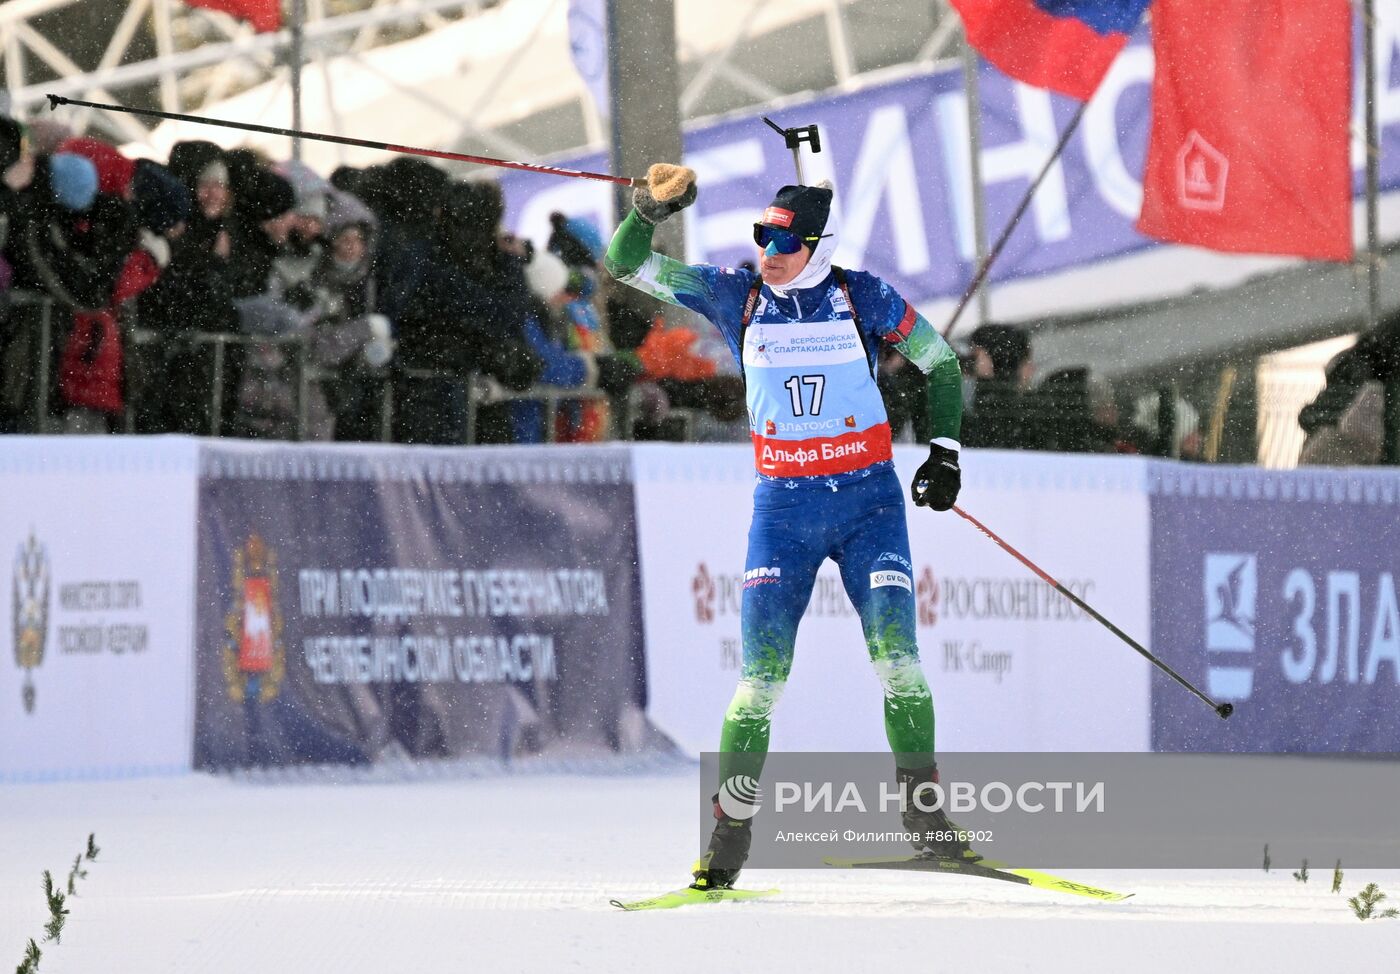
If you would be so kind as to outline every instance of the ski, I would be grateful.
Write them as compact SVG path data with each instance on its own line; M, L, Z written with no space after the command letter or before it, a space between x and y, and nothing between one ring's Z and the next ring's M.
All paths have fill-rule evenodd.
M1010 867L1004 864L987 861L967 861L933 857L909 856L905 857L881 857L846 859L826 856L823 861L829 865L844 868L862 868L923 871L973 876L1010 882L1042 889L1054 890L1106 902L1120 902L1134 895L1087 886L1058 876L1040 871Z
M696 904L746 900L765 897L777 894L778 889L756 890L720 888L702 890L691 887L685 887L648 899L626 902L614 899L609 901L612 906L627 911L670 909Z

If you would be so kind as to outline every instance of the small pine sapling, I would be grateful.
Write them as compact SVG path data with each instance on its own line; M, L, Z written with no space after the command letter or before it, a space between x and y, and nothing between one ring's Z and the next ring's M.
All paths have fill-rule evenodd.
M1400 917L1400 909L1388 908L1377 914L1376 907L1388 897L1375 883L1370 883L1356 896L1349 898L1348 902L1357 918L1362 920Z
M44 890L50 914L50 920L45 924L46 941L60 942L62 928L69 912L65 905L66 896L63 892L55 888L52 876L49 870L45 870L43 875L44 879Z
M85 852L85 858L90 861L95 861L100 851L100 847L95 844L95 833L90 833L87 844L87 848Z
M77 880L87 878L87 871L81 868L83 857L81 852L75 858L74 862L69 874L67 884L67 894L71 896L76 896L76 886Z
M1269 850L1269 845L1266 843L1264 847L1263 860L1263 869L1266 873L1270 871L1271 861Z
M1344 874L1341 865L1340 858L1335 864L1332 885L1332 893L1340 893Z
M39 960L41 956L41 952L34 939L30 938L28 942L23 960L16 970L16 974L37 974Z
M1308 860L1304 859L1300 870L1293 873L1293 879L1304 883L1308 882L1309 877L1308 864Z

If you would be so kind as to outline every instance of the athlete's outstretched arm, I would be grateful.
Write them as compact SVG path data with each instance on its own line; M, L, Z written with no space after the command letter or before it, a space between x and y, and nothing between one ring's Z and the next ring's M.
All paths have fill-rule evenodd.
M961 370L956 354L931 323L914 311L912 325L900 328L888 337L898 339L893 342L896 349L927 376L926 392L932 429L932 441L955 451L960 448L960 430L963 406Z
M700 267L690 265L652 250L653 225L635 208L620 224L611 241L605 259L605 269L619 281L665 302L694 311L717 323L722 319L712 284Z
M684 192L667 201L658 202L644 186L634 191L633 207L614 234L604 259L605 269L620 282L666 302L697 313L717 326L738 361L741 312L750 284L748 277L708 264L691 265L652 250L655 225L692 203L697 193L692 180ZM692 179L691 170L677 170Z
M633 207L616 230L604 258L605 269L620 281L674 305L700 310L694 307L696 293L707 290L701 277L688 265L652 250L652 241L656 225L688 206L696 199L698 192L693 172L687 169L677 169L685 183L683 191L666 200L657 200L646 186L637 187L633 194Z

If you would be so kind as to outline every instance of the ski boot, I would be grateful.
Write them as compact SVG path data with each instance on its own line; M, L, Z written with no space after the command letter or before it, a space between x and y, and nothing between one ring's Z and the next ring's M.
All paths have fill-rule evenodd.
M716 822L706 851L692 866L693 882L690 888L699 889L731 888L747 858L752 840L751 820L732 818L723 811L717 795L712 798L714 815Z
M904 800L901 812L904 829L913 835L911 842L923 857L960 860L970 862L978 861L982 856L971 849L964 830L950 820L943 809L926 810L914 801L914 791L921 785L929 782L938 783L939 777L936 765L915 769L897 768L897 782ZM932 804L936 795L927 789L919 794L923 804Z

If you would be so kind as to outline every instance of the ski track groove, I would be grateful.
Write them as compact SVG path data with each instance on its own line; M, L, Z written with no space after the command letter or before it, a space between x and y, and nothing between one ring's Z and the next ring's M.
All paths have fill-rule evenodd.
M768 880L758 872L747 886L754 888L778 887L784 892L776 899L742 905L744 909L784 914L897 916L922 915L981 917L991 912L1033 919L1204 922L1292 922L1323 923L1330 918L1318 908L1335 904L1333 919L1345 919L1343 896L1302 891L1288 902L1268 901L1250 884L1223 886L1200 883L1136 888L1134 899L1121 903L1079 902L1069 896L973 879L919 883L850 883L815 872L809 877ZM299 884L271 885L183 894L134 895L123 898L126 903L155 905L221 903L220 917L250 917L303 903L336 902L371 912L376 907L406 902L433 909L502 912L579 909L610 913L609 899L639 899L666 891L643 875L600 876L571 881L487 879L469 880L441 879L372 880ZM231 921L220 919L208 933L217 936L241 934L241 929L226 929ZM1239 895L1259 897L1256 903L1238 903ZM353 956L349 940L341 945Z

